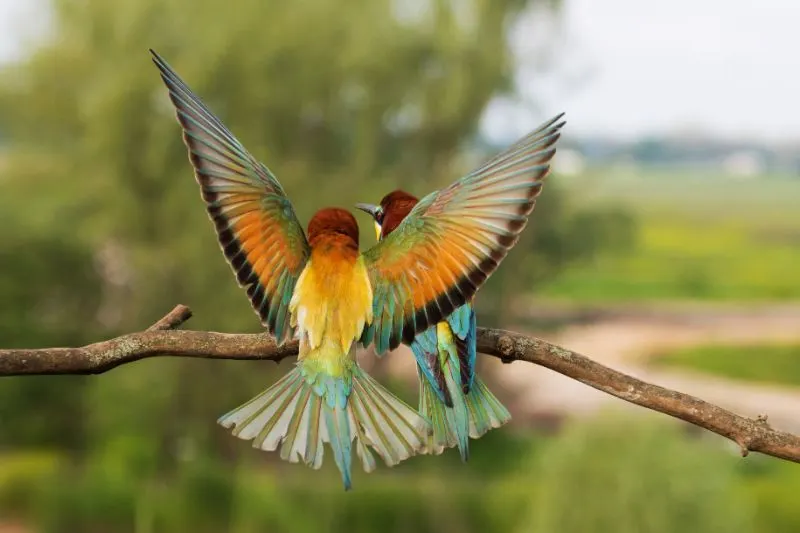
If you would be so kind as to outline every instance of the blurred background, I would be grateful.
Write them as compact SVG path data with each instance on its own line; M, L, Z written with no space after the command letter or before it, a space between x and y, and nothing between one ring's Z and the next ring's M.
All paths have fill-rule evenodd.
M783 0L718 0L646 3L635 0L332 0L215 2L204 0L0 0L0 347L75 345L145 328L180 302L193 308L192 329L259 332L259 323L221 255L198 194L172 108L146 49L155 48L284 184L303 222L321 205L376 201L396 186L420 195L448 183L549 117L566 110L568 123L549 183L520 242L478 296L479 323L536 334L643 378L705 398L749 417L765 412L778 428L800 432L800 115L797 111L800 3ZM274 382L291 364L154 359L133 363L99 376L0 378L0 533L305 532L325 531L570 533L575 532L784 532L800 530L800 467L759 455L743 459L728 441L614 399L541 368L483 357L479 371L513 414L513 423L472 443L472 460L463 466L456 451L354 476L355 492L345 494L330 459L320 472L284 463L230 436L214 419ZM402 349L379 363L365 353L362 364L415 406L417 401L413 358ZM369 220L359 214L364 247L374 242Z

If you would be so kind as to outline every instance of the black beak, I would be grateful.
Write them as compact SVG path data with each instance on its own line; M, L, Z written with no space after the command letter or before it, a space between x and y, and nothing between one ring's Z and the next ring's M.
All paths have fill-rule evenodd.
M356 208L365 212L369 214L374 220L380 208L376 205L363 203L359 203L355 204Z

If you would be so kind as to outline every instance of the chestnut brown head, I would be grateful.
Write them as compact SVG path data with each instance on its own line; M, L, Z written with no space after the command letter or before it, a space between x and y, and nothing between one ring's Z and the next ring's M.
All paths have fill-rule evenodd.
M359 231L356 219L349 211L339 208L325 208L317 211L308 223L307 234L309 243L313 246L315 241L324 236L334 237L339 236L349 239L358 249L359 237Z
M363 204L356 204L357 208L370 214L375 222L376 230L376 235L379 240L390 234L402 221L410 212L418 202L418 199L412 195L402 190L396 190L389 193L383 197L379 205Z

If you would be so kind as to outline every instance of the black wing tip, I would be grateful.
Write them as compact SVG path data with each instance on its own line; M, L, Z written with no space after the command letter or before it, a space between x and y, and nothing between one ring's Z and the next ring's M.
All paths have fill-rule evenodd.
M409 323L407 321L403 328L400 336L396 338L393 337L390 341L389 346L391 350L396 349L399 345L403 343L411 345L417 334L416 329ZM423 331L428 328L426 328L421 330Z
M422 332L446 318L465 303L474 294L485 279L485 273L479 270L471 272L468 276L464 276L457 281L452 288L440 294L434 299L429 302L422 308L416 311L409 319L404 322L400 335L393 335L390 339L390 348L394 349L402 343L411 344L418 333ZM472 277L483 278L476 284Z
M201 100L193 92L188 85L169 64L165 59L152 49L149 49L152 56L151 58L153 62L158 69L163 82L166 85L169 92L170 99L175 107L182 110L186 107L177 97L177 93L181 92L185 94L192 100Z
M564 117L566 113L562 111L561 112L540 124L529 133L529 135L534 135L538 133L543 133L549 130L557 130L563 127L566 123L566 121L557 122Z
M554 124L560 120L565 116L566 112L562 111L548 121L548 125ZM553 127L557 129L563 127L564 124L566 124L566 120L562 120L559 124Z
M175 75L173 70L163 57L150 47L149 50L152 62L154 63L161 73L162 77Z
M535 129L533 133L539 132L541 136L546 137L552 135L560 135L561 131L568 121L564 120L560 120L566 113L562 112L557 115Z
M149 49L152 55L152 61L158 69L160 77L167 88L170 100L177 110L183 110L184 106L176 96L176 94L182 87L189 88L185 83L164 59L153 50ZM180 115L178 119L180 122Z

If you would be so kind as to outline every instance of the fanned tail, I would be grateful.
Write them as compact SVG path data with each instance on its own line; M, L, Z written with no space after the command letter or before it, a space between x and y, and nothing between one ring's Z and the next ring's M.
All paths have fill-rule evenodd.
M480 378L475 375L471 391L465 395L461 391L461 384L459 372L448 361L445 365L445 379L453 401L453 408L446 406L418 367L420 386L420 413L431 421L433 432L428 441L428 449L435 454L441 454L445 448L458 447L463 462L469 459L469 438L477 439L493 428L499 428L510 420L511 415Z
M431 421L433 433L428 440L428 449L435 454L440 454L447 448L458 446L463 461L467 461L469 456L469 446L468 442L470 430L469 412L462 389L459 371L448 361L443 367L444 382L453 404L450 408L444 403L428 380L424 376L422 369L418 366L418 370L420 385L420 413Z
M505 406L500 402L481 379L476 375L474 379L472 390L466 396L466 403L469 414L469 423L470 427L469 432L471 438L476 439L482 436L491 429L498 428L505 424L511 419L511 415Z
M351 488L351 450L353 442L365 472L374 471L376 464L370 446L390 467L418 453L424 453L427 435L432 431L429 422L401 400L392 394L354 364L345 377L335 377L306 369L301 361L295 368L271 387L253 399L221 417L218 421L223 427L232 428L232 435L245 440L253 440L253 446L266 451L276 451L280 445L280 458L293 463L302 462L315 469L321 468L323 460L323 442L330 445L346 491Z

